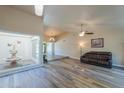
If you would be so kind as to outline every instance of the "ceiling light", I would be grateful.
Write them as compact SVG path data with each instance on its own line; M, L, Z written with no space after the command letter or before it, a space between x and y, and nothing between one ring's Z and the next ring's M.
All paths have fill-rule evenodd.
M82 36L80 37L84 36L85 32L83 31L79 33L79 36Z
M49 41L52 42L56 41L55 40L55 38L54 37L50 37Z
M36 5L34 6L35 10L35 14L38 16L42 16L43 14L43 5Z

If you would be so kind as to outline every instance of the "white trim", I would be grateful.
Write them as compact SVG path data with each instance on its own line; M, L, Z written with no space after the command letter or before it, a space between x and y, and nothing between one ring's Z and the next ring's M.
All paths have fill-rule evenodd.
M124 68L124 66L115 64L112 64L113 66L120 67Z
M80 60L80 58L76 57L68 57L70 58L78 60Z
M8 69L1 71L0 72L0 77L2 77L8 75L14 74L17 73L28 70L40 67L44 66L41 64L30 64L32 65L28 65L20 67Z
M34 58L32 58L32 62L33 61L37 63L39 63L39 60Z
M29 38L33 37L30 35L22 34L14 33L10 32L12 33L8 32L2 32L0 29L0 36L5 36L16 37L20 37Z

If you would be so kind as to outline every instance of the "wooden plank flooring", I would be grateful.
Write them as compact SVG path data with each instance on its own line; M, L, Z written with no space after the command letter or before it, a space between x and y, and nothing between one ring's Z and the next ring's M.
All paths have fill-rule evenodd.
M3 77L0 78L0 85L1 89L3 87L8 88L6 87L15 88L53 88L83 88L87 87L92 88L97 88L116 87L124 87L124 70L114 69L108 69L96 66L86 64L82 64L78 61L73 59L66 59L68 58L57 61L49 62L50 63L46 64L42 67L37 68L30 70L18 73Z

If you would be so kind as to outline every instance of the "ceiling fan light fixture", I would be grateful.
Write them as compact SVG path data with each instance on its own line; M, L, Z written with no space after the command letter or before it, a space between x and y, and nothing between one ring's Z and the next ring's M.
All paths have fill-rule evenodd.
M81 23L81 32L79 34L80 38L81 37L85 35L85 31L82 30L83 23L82 25Z
M85 32L83 31L79 33L80 38L81 37L84 36Z

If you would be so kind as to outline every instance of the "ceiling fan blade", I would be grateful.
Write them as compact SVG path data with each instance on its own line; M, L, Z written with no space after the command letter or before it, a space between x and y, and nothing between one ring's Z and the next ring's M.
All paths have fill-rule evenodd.
M95 33L86 31L85 34L91 35Z

